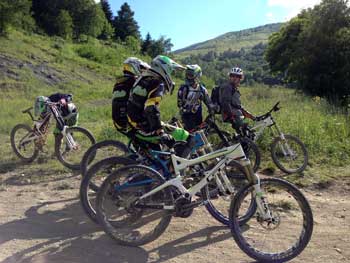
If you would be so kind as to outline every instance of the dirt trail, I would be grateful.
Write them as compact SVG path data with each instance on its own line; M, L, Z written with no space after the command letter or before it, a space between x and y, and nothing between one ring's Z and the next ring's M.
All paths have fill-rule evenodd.
M203 207L197 208L191 217L186 219L174 218L166 232L157 240L143 247L137 248L122 247L117 245L84 215L78 200L78 190L80 177L67 174L54 176L50 175L43 175L40 183L32 184L28 178L32 175L20 175L16 169L0 175L0 181L2 185L0 189L0 263L36 262L40 263L53 262L109 262L118 263L131 262L135 263L154 262L254 262L237 248L228 229L220 225L213 219L209 215ZM308 189L304 191L312 206L314 214L315 224L313 237L305 251L291 262L350 262L350 180L346 182L338 183L325 190L314 190Z

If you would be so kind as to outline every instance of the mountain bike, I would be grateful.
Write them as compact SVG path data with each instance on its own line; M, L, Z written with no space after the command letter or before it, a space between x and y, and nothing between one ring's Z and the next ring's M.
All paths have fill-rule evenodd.
M11 132L11 145L15 154L22 160L29 163L36 159L40 151L43 152L43 148L46 143L49 132L49 125L53 116L56 122L56 127L59 132L54 132L55 140L55 154L58 160L65 166L73 170L79 170L82 156L89 147L95 143L95 140L92 134L86 129L78 126L68 127L65 122L60 111L61 103L45 102L49 110L41 119L35 119L31 111L33 106L21 112L23 113L27 113L34 123L33 128L25 124L19 124L14 127Z
M83 177L80 188L80 198L82 206L87 215L95 222L97 223L95 207L95 192L97 192L105 177L117 168L129 164L143 164L158 170L164 178L168 179L173 176L168 167L170 159L164 159L160 153L149 148L146 142L140 141L130 141L128 147L130 152L132 152L132 156L124 157L114 157L105 159L98 162L89 167ZM216 179L208 185L209 189L209 195L213 199L206 204L206 208L215 219L224 224L228 225L229 221L228 216L230 194L224 191L220 190L216 184ZM207 140L204 130L199 130L194 133L194 142L192 150L191 158L205 154L212 151L210 143ZM244 169L237 163L232 163L225 168L228 177L236 187L241 187L245 182L246 177ZM193 185L201 179L201 171L207 165L212 165L204 162L191 168L184 180L184 184L187 186ZM84 156L82 163L88 159L86 156L103 148L108 146L114 148L119 151L124 147L118 142L111 141L114 143L106 144L102 142L99 149L97 144L92 146ZM179 153L178 149L186 142L176 142L175 151ZM167 126L173 129L177 127L167 124Z
M105 232L119 244L129 246L140 246L155 240L165 231L173 216L189 217L195 207L206 204L209 200L208 191L208 182L219 179L217 185L224 191L234 195L234 187L225 173L225 167L232 162L241 164L246 172L249 183L239 191L231 202L230 217L230 225L232 234L239 247L248 255L261 262L282 262L292 259L302 252L307 245L311 237L313 228L313 216L309 203L301 192L292 184L284 180L275 178L261 179L256 175L240 144L236 144L193 159L187 159L176 156L174 151L158 153L171 161L174 176L167 180L157 171L144 165L130 165L124 166L112 172L104 181L98 193L96 205L97 217ZM188 168L211 160L214 164L201 171L201 181L188 188L183 184ZM242 226L242 221L255 227ZM246 231L252 234L247 236ZM195 195L200 192L200 197Z
M306 168L308 161L308 153L306 147L302 141L295 136L283 133L272 116L272 112L276 112L280 110L279 103L278 101L268 112L262 115L257 117L255 125L248 130L248 137L254 141L257 141L261 136L266 128L270 128L271 133L274 138L271 144L271 156L274 162L279 169L288 174L293 173L297 173L301 172Z
M203 136L199 138L199 132L197 131L204 130L206 143L207 146L211 145L215 150L232 144L232 141L238 142L244 145L244 149L247 156L252 162L254 171L257 171L260 164L261 155L257 145L253 141L246 137L237 136L235 139L229 134L218 127L213 116L208 116L203 123L196 128L192 132L196 138L197 146L194 151L203 146L204 145L199 143L203 138ZM114 156L121 156L130 152L130 148L120 141L114 140L104 140L93 145L87 150L82 159L80 169L84 178L89 167L98 160ZM178 127L182 127L177 118L173 117L169 122L169 125L173 125ZM130 142L128 146L131 146Z

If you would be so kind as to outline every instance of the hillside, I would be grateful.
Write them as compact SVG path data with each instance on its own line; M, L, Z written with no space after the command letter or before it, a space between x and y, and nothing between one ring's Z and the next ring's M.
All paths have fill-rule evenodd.
M109 138L126 140L116 132L112 124L110 100L115 77L120 72L122 61L128 56L133 55L140 56L121 44L102 42L92 39L88 40L84 43L74 43L57 38L52 38L36 35L26 35L15 31L7 38L0 38L0 143L6 147L2 151L5 157L0 162L1 170L6 171L9 164L18 162L9 147L9 134L12 128L19 123L31 123L28 117L20 111L33 105L36 96L50 94L54 92L69 92L74 94L74 99L79 109L80 114L79 123L93 132L97 140L101 140ZM306 181L296 177L300 183L306 184L321 180L328 180L338 174L344 175L345 167L350 160L350 130L349 119L337 109L328 105L325 101L319 98L314 99L294 92L294 90L282 88L269 88L259 85L252 88L241 88L243 104L255 114L262 114L277 101L281 101L284 110L275 117L284 132L298 136L306 145L310 153L310 164L312 165L306 173L312 175ZM163 120L169 119L177 113L176 101L175 96L166 95L161 105L162 116ZM271 139L267 131L261 146L265 157L269 159L268 146ZM51 169L53 165L58 169L63 169L54 159L45 165ZM262 168L275 169L271 161L263 162ZM206 86L210 89L213 84L212 80L204 78ZM332 165L341 166L331 174L327 173ZM177 86L183 82L183 76L175 80ZM141 57L149 62L150 57ZM38 167L42 164L36 163Z
M266 43L268 39L269 35L279 30L282 24L283 23L275 23L273 24L268 24L266 25L239 31L226 33L217 37L213 39L198 43L192 45L175 51L175 54L181 57L185 57L189 55L204 54L210 52L208 51L221 52L231 49L232 50L239 50L242 48L248 48L253 46L259 43Z
M80 110L80 121L97 133L97 137L106 127L111 126L110 113L110 99L115 77L121 73L122 60L136 53L121 44L103 42L90 38L82 43L73 43L57 37L48 37L37 35L26 35L16 31L10 34L8 38L0 38L0 112L1 122L0 133L8 133L17 121L23 121L30 118L23 115L20 110L32 106L36 96L43 95L48 95L54 92L68 92L74 94L74 99ZM102 115L106 122L96 122ZM150 57L140 57L149 61Z

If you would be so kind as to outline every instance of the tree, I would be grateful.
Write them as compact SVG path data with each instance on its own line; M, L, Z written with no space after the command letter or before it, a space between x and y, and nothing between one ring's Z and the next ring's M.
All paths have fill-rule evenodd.
M95 4L94 0L77 0L73 1L67 0L32 0L33 2L32 8L36 22L48 35L57 35L59 30L59 22L56 21L59 18L61 10L66 10L72 19L73 23L73 35L75 38L79 38L81 34L96 37L100 35L104 28L106 28L105 24L107 20L100 4Z
M58 35L66 39L70 39L72 37L73 29L73 23L72 19L67 10L61 10L59 15L56 20L57 32Z
M101 7L106 17L107 21L111 24L113 23L113 14L110 7L108 0L101 0L100 5L101 3Z
M148 32L144 41L142 41L141 50L141 51L143 54L147 54L149 50L150 46L151 46L153 41L149 32Z
M81 33L84 34L94 37L95 37L99 36L102 32L104 28L106 22L107 22L104 14L100 6L98 5L92 5L84 10L80 21L82 22L77 25L78 26Z
M105 22L101 33L98 37L100 39L107 40L111 39L114 35L114 29L110 23L106 20Z
M125 42L125 43L129 49L130 49L136 54L138 54L140 52L141 48L140 44L140 40L136 38L133 36L127 36Z
M349 74L350 56L349 40L350 40L349 30L350 24L350 9L347 0L324 0L312 9L305 10L269 39L268 48L266 54L266 58L273 72L278 73L284 73L288 81L297 83L299 88L309 94L326 98L333 103L337 103L345 97L350 96L350 84L348 78Z
M0 35L5 35L9 26L13 23L14 19L13 14L12 16L13 5L10 3L13 2L9 0L5 0L0 2Z
M17 1L9 0L2 0L0 3L0 35L5 35L10 25L11 26L22 29L26 31L32 31L35 27L35 23L31 15L31 1L27 0L15 0Z
M120 7L122 8L118 11L118 15L115 17L113 22L113 26L115 30L115 37L120 39L124 42L127 36L132 36L136 38L140 39L139 27L137 23L133 18L134 14L130 7L127 3L125 3Z
M154 57L160 54L166 54L170 52L173 45L170 38L167 39L163 36L162 36L157 40L152 40L150 45L146 53L152 57Z

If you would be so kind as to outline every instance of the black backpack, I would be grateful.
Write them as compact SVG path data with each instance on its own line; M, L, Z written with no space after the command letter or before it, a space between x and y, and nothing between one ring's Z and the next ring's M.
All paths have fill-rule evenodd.
M220 103L221 105L220 100L220 88L221 87L217 86L213 88L211 94L211 100L214 105L216 105L215 113L218 114L220 113L220 107L221 109Z

